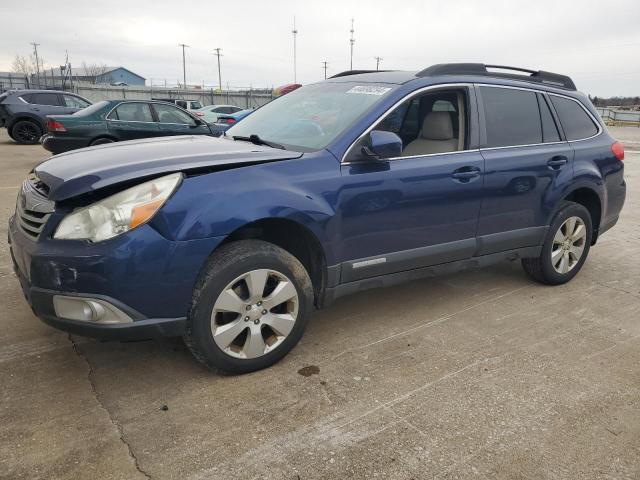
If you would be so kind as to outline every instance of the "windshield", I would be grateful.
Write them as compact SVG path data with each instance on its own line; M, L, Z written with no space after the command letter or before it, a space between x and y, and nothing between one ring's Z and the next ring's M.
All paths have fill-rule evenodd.
M110 103L107 101L100 101L74 113L73 115L77 116L81 116L90 115L96 112L97 112Z
M290 150L308 152L323 149L343 132L361 115L387 95L395 86L387 84L371 84L359 85L348 81L338 83L321 83L302 87L275 100L256 110L226 132L227 137L249 137L256 134L262 140L279 144Z

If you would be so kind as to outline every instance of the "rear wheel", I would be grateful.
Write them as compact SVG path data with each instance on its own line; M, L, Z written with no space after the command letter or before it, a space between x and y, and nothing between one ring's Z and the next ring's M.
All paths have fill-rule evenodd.
M15 123L11 129L11 137L19 144L30 145L38 143L39 140L42 135L42 130L35 122L28 120L22 120Z
M99 138L95 140L93 140L90 144L90 146L94 146L106 144L113 143L116 141L110 138Z
M284 357L299 341L309 319L313 303L312 285L307 272L301 263L288 252L272 244L257 240L244 240L225 245L212 255L195 288L185 336L185 342L196 358L210 368L233 373L244 373L268 367Z
M573 202L565 202L556 215L547 234L540 257L523 259L522 264L525 271L536 280L542 283L553 285L563 284L572 279L579 271L586 260L592 240L592 226L590 212L583 206Z

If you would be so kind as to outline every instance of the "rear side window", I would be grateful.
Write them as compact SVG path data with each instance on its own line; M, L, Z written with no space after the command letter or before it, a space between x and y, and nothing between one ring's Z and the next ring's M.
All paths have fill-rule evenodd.
M43 105L56 106L60 106L58 94L54 93L35 93L28 96L22 96L26 100L31 104Z
M582 106L576 101L561 97L550 95L551 100L560 120L563 129L568 140L577 140L587 138L595 135L599 132L596 125L586 112Z
M480 87L484 105L487 142L487 147L515 146L542 143L542 130L537 98L535 93L530 91L490 87Z
M542 128L543 142L547 143L550 142L556 142L560 141L560 138L558 130L548 104L543 95L539 94L537 95L540 109L540 113Z
M150 109L148 104L142 103L127 103L119 105L107 118L123 121L146 122L153 122L153 120Z

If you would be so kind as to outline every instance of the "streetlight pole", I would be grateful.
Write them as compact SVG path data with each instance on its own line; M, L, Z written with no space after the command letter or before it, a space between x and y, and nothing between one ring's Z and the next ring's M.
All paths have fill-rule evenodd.
M354 37L354 20L352 17L351 22L351 27L350 34L351 32L350 43L350 70L353 70L353 52L355 40Z
M295 17L294 15L293 26L293 31L292 29L293 38L293 56L294 78L294 83L297 83L297 75L296 54L296 39L298 31L296 28L296 24Z
M189 46L185 44L179 44L180 47L182 47L183 67L183 87L186 91L186 71L185 52L185 48L188 48Z
M34 50L35 57L36 63L37 76L38 88L42 88L40 86L40 73L39 68L40 64L38 54L37 48L40 44L33 42L30 44L33 46Z
M379 64L381 60L384 60L381 57L377 56L373 58L376 60L376 71L380 70L379 69Z
M215 55L217 56L218 74L219 80L219 89L222 93L221 73L221 68L220 57L222 56L220 52L222 48L215 48L214 50L216 51Z
M324 74L324 79L327 79L327 74L328 62L326 61L322 61L324 62L320 62L323 64Z

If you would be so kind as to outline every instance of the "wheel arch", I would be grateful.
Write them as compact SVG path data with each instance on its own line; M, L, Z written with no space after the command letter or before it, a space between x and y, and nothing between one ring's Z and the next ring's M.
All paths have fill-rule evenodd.
M119 141L116 137L110 134L101 133L95 137L91 138L91 139L88 144L91 146L95 141L102 139L108 139L117 142Z
M592 187L582 185L584 186L578 186L563 197L562 201L570 201L584 206L590 213L592 221L593 234L591 244L594 245L597 241L599 229L602 217L603 207L603 201L600 194Z
M12 129L15 124L20 121L32 121L34 124L35 122L44 134L46 131L44 120L38 116L26 113L21 113L11 118L10 122L7 125L7 130Z
M218 247L235 241L249 239L263 240L281 247L299 260L308 272L313 286L314 294L314 302L319 308L326 287L328 274L326 256L322 244L316 235L306 226L289 218L275 217L273 218L265 218L253 221L238 228L228 235Z

